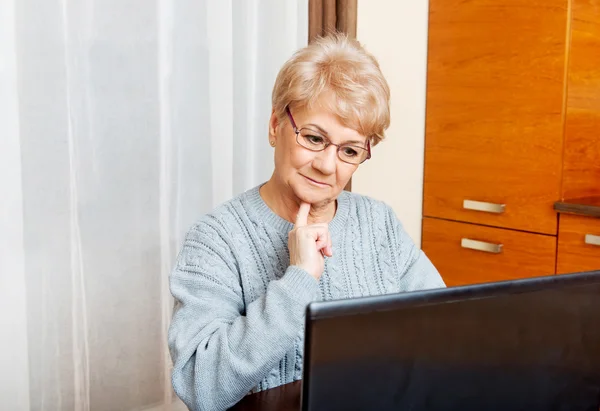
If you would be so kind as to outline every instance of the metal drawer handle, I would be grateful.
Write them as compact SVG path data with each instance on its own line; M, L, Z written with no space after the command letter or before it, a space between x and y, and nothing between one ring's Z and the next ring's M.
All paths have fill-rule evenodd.
M498 204L487 202L483 202L471 200L463 200L463 208L465 209L486 212L498 214L504 213L506 206L505 204Z
M600 246L600 236L597 235L587 234L585 236L585 243L591 245Z
M480 241L470 239L466 238L461 238L461 247L469 249L491 253L497 254L501 253L503 248L503 244L497 244Z

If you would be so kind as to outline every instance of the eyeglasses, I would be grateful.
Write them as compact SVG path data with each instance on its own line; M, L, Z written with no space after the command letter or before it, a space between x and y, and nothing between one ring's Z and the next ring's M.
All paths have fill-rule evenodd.
M367 148L351 144L353 143L337 144L332 143L327 137L323 136L321 132L305 127L298 129L290 111L286 106L286 112L290 120L293 130L296 135L296 140L299 145L311 151L316 152L323 151L331 145L337 146L337 157L344 162L351 164L358 165L371 158L370 142L367 140Z

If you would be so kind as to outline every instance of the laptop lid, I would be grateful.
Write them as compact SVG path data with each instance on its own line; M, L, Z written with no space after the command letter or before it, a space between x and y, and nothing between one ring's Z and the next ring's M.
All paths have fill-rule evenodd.
M311 303L307 308L302 410L462 410L598 410L600 405L600 271L544 277L363 298Z

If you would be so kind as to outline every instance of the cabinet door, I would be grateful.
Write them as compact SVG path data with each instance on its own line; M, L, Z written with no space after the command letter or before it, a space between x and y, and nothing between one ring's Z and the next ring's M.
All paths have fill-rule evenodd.
M562 214L561 213L559 227L557 267L557 273L561 274L585 271L600 270L600 219L596 218Z
M448 286L453 286L531 277L554 274L555 270L556 244L556 237L463 223L429 218L423 218L423 250L438 270Z
M573 0L572 5L571 45L569 55L568 92L565 132L563 198L569 199L593 196L600 196L600 1L590 0Z
M424 215L541 233L557 234L557 220L552 205L560 196L562 157L563 123L562 119L564 90L567 10L567 0L470 0L464 1L430 0L427 90L426 145L424 183Z

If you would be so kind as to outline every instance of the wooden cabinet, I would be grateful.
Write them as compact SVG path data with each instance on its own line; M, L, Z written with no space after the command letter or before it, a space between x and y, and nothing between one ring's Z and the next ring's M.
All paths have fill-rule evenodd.
M430 0L427 91L426 148L424 178L424 215L428 216L556 235L556 214L551 207L560 195L563 129L562 121L565 67L565 50L568 0L475 0L459 2L442 0ZM483 208L491 211L475 211L471 208Z
M593 215L600 212L600 0L468 0L462 1L430 0L423 212L423 247L449 285L455 285L600 268L600 247L585 243L586 233L596 239L600 219L559 214L552 207L560 200L569 213L598 203ZM498 253L465 249L464 244L494 248L494 244L504 245Z
M430 218L424 218L423 223L423 250L438 270L447 285L452 286L494 281L499 281L553 274L555 270L556 237L477 225Z
M559 226L558 245L557 270L558 274L595 270L600 270L600 218L562 214L561 213Z
M570 199L593 196L600 196L600 2L596 0L574 0L572 6L572 23L569 59L567 105L566 109L565 142L563 174L562 198Z

